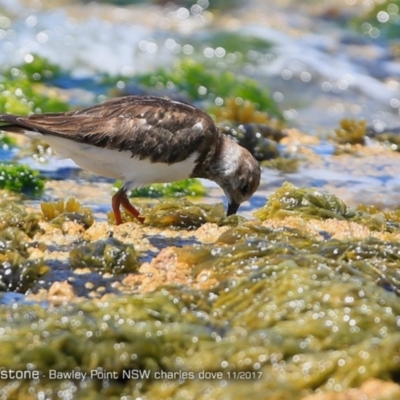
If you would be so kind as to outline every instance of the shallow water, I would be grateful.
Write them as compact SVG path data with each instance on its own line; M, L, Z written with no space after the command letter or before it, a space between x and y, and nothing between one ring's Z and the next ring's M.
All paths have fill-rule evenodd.
M202 44L204 55L209 58L220 58L222 63L231 62L224 49L217 46L217 35L225 30L234 31L240 35L257 37L273 44L267 53L255 51L250 48L237 50L252 61L243 67L246 74L258 79L262 85L271 88L286 117L300 127L308 130L325 129L335 127L339 119L348 116L366 119L377 128L398 126L400 85L400 62L391 56L390 41L383 38L373 41L343 27L339 13L354 15L367 6L361 2L358 10L343 2L335 3L338 18L329 18L330 3L326 2L310 2L303 4L294 1L290 2L253 0L232 9L227 8L221 14L170 6L166 8L140 5L122 8L92 3L84 6L63 4L50 6L39 1L12 1L2 0L0 4L12 18L2 18L2 34L0 38L0 60L3 65L15 65L33 53L42 55L69 71L73 77L90 78L96 73L123 74L143 72L158 66L171 65L176 58L186 54L197 57L193 45ZM85 80L72 83L79 87L86 87ZM89 92L95 92L95 85L91 85ZM67 81L63 85L73 85Z

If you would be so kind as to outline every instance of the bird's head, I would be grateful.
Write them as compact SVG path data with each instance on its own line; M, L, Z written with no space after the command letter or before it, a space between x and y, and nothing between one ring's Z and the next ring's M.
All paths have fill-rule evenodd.
M235 214L242 203L250 198L258 188L260 181L260 168L258 163L251 153L246 149L242 147L232 140L226 137L224 143L222 151L224 156L220 158L218 168L220 173L217 182L223 190L228 200L228 205L227 216Z

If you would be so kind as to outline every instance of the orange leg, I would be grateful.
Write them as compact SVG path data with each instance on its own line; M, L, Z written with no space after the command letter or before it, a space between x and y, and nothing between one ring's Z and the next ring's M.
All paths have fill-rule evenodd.
M139 211L131 205L127 197L125 190L122 187L112 198L112 207L115 217L117 226L118 225L122 224L122 219L120 209L121 204L129 213L131 213L139 222L143 223L145 219L144 217L141 217Z

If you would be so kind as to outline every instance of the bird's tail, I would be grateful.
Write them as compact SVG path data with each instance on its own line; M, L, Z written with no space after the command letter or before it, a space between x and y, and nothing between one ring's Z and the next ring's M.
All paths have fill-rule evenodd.
M0 131L12 132L15 133L24 134L27 128L24 124L18 121L18 118L21 116L10 114L1 114L0 112Z

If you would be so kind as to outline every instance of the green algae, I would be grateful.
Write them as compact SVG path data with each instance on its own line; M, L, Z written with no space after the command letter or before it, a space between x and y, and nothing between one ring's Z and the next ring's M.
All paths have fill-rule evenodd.
M33 288L37 283L39 279L49 271L42 258L34 259L29 258L29 253L28 249L33 246L44 249L44 246L39 243L31 243L31 237L36 233L40 231L39 224L39 216L33 213L29 213L20 205L13 202L4 200L0 205L0 291L14 291L24 293Z
M300 217L306 220L313 219L332 219L352 221L362 224L372 230L392 232L400 230L400 225L398 221L398 217L394 218L397 212L381 212L375 208L363 207L353 208L346 205L343 201L333 194L325 194L314 188L299 188L286 181L277 191L270 196L265 206L255 211L254 215L262 221L272 218L283 219L290 216L295 216Z
M226 216L226 212L222 203L213 205L203 204L196 204L191 202L185 198L179 198L181 199L162 200L155 204L147 207L142 207L140 211L140 215L145 218L145 225L161 228L193 230L208 222L220 225L235 226L244 221L246 219L237 215ZM122 210L122 220L125 222L133 222L138 223L136 218L126 211ZM115 218L114 213L110 212L106 215L110 224L115 224Z
M4 73L4 76L9 79L27 78L30 82L47 81L58 76L62 73L61 68L40 55L32 54L26 57L26 61L12 68Z
M65 200L60 199L56 202L43 202L40 204L42 213L45 220L57 226L61 226L64 222L68 221L72 221L80 224L86 229L90 227L94 223L93 211L88 207L82 207L79 201L77 201L74 197L70 197Z
M352 145L359 144L364 145L367 131L366 120L344 119L340 120L340 127L334 130L336 135L334 139L338 144L343 145L349 144Z
M0 164L0 189L5 189L13 192L26 194L35 196L39 196L43 193L44 187L44 179L40 178L39 173L27 166L15 164L16 165L6 164Z
M277 143L284 135L280 132L266 125L254 124L236 125L228 124L224 124L219 126L221 132L229 136L239 143L243 147L247 149L259 161L272 159L280 157L280 151Z
M9 227L4 229L0 233L0 252L4 254L5 253L11 251L15 251L24 257L28 257L27 249L29 245L30 240L28 235L19 229L14 227Z
M212 35L212 36L207 44L208 47L221 48L224 49L227 54L230 53L238 55L238 53L242 53L243 61L248 61L248 51L259 52L264 54L271 48L272 44L268 41L256 36L240 34L234 31L229 31L223 30ZM203 48L205 48L203 40Z
M395 151L400 152L400 137L398 133L388 131L390 132L378 133L373 135L374 139L375 139L389 146L391 150Z
M15 291L24 293L34 285L38 279L48 272L47 267L42 259L29 259L28 249L30 246L30 239L26 233L15 227L8 227L0 232L0 291Z
M208 291L186 291L176 287L163 289L144 295L110 296L101 302L90 300L70 306L48 309L35 305L1 306L0 323L5 327L0 334L0 344L3 348L0 368L26 371L27 366L40 373L39 378L28 382L20 381L19 399L30 389L45 390L50 395L62 389L80 396L108 396L115 399L124 394L152 398L184 395L190 398L203 398L206 387L218 398L245 398L257 388L256 393L268 394L271 399L299 399L314 389L337 391L359 385L370 377L390 380L400 371L400 307L397 296L378 287L371 281L357 279L324 266L301 262L301 257L265 265L240 279L230 279ZM64 374L72 371L88 374L85 379L66 379ZM265 234L265 229L247 229L253 235ZM59 379L49 379L53 370L61 374ZM238 241L243 240L242 234L234 235ZM132 377L131 371L145 375ZM109 378L101 378L107 372ZM4 385L12 383L5 380Z
M315 189L302 188L298 188L286 181L282 187L270 196L266 205L253 214L262 221L271 218L284 218L288 216L300 216L303 218L316 218L320 219L333 218L341 220L348 219L355 216L356 212L351 208L347 206L344 202L334 195L324 194Z
M38 279L45 275L49 270L42 259L27 259L16 252L10 251L3 254L0 251L0 291L10 291L24 293L33 287L33 285L37 283Z
M45 59L38 56L32 56L32 59L6 71L2 71L2 75L0 79L0 111L9 113L22 114L44 112L55 112L66 111L70 108L65 101L61 100L54 90L49 89L43 84L61 72L58 67L50 63Z
M291 398L296 400L313 390L338 391L357 386L372 377L388 380L395 379L400 369L400 307L397 296L381 287L372 274L375 270L374 259L386 267L381 271L384 276L389 269L396 273L400 251L399 245L374 239L341 241L333 240L319 241L296 229L273 229L246 222L224 232L214 244L177 248L178 260L192 264L194 275L206 270L213 271L220 283L208 290L191 290L176 286L164 288L145 295L135 294L106 298L101 303L90 300L80 304L48 310L36 305L4 306L0 308L0 323L7 318L7 328L0 333L0 346L5 349L0 362L0 368L26 369L27 364L41 373L40 378L28 383L20 382L20 395L32 387L55 394L62 386L82 396L120 396L127 394L149 398L165 398L166 392L170 396L202 397L207 387L219 398L246 398L257 388L257 393L269 393L271 399ZM64 379L62 373L71 371L88 374L83 383L78 379ZM50 373L55 370L60 373L60 379L48 379ZM141 379L130 375L131 371L144 373ZM100 377L105 371L109 373L107 380ZM224 391L219 390L222 381Z
M274 159L262 162L261 165L264 167L272 169L278 170L285 173L294 173L298 171L300 164L301 160L297 158L278 157Z
M235 74L227 70L221 70L214 66L199 63L191 59L185 59L177 62L172 71L161 68L150 73L136 76L135 80L138 84L153 88L155 87L160 90L167 88L173 88L178 91L188 94L192 100L207 100L211 103L215 103L217 97L221 99L233 98L242 101L249 101L258 106L258 110L262 112L267 112L272 116L283 119L282 114L267 89L261 88L258 82L239 74Z
M177 200L163 201L149 208L142 211L142 215L146 218L145 223L151 226L160 227L167 227L173 229L195 229L208 222L220 225L237 225L242 220L240 216L234 215L226 217L226 212L222 203L214 205L200 204L195 204L184 198Z
M274 265L293 260L301 267L320 266L336 272L351 276L364 282L373 282L378 286L400 294L400 276L398 272L398 267L400 260L400 246L396 240L381 240L376 238L340 240L332 239L321 241L300 230L294 229L286 229L274 230L249 223L244 223L227 231L220 236L216 243L209 245L197 245L190 248L184 247L176 250L179 261L186 263L191 267L193 278L206 272L207 279L214 278L219 282L232 277L243 277L267 265Z
M3 393L11 393L9 398L22 399L30 393L44 391L53 399L68 393L80 398L118 398L130 396L152 399L167 398L208 398L211 392L215 399L264 398L297 400L314 391L340 391L359 386L370 378L397 381L400 370L400 276L398 272L400 244L388 233L388 241L370 237L341 240L318 238L302 230L284 227L272 229L253 222L238 221L211 245L192 245L174 249L178 261L190 265L195 282L215 279L211 289L197 290L173 284L146 294L123 294L105 297L101 302L90 300L57 308L44 308L38 304L1 305L0 310L0 344L2 351L0 370L34 370L40 373L38 378L28 381L2 380ZM398 230L399 211L387 212L368 206L352 209L335 196L322 194L314 189L297 188L287 183L268 199L276 205L267 211L265 218L283 218L291 214L308 220L332 218L359 222L383 231ZM123 243L111 239L82 245L71 251L71 268L96 268L116 274L129 271L115 263ZM159 204L174 214L179 213L175 208L195 207L182 199ZM217 216L217 224L226 224L225 211L221 204L206 211ZM154 210L155 224L164 215L156 206L142 213L147 217ZM111 264L104 265L106 242L119 250L109 252ZM29 239L23 234L12 242L10 231L8 249ZM70 372L87 373L85 379L65 377ZM55 371L59 373L58 379L50 378ZM164 219L165 227L172 221Z
M87 268L99 270L103 273L111 273L115 275L125 273L136 272L139 265L136 253L133 246L129 244L125 244L118 240L113 238L109 238L105 240L101 240L91 243L82 244L77 246L69 252L70 264L72 268Z
M0 232L9 228L17 228L28 235L29 237L33 237L35 233L39 232L41 229L39 225L40 217L39 213L28 212L24 206L20 204L15 200L4 200L0 202Z
M158 183L145 187L132 190L129 195L130 197L157 198L164 197L203 196L206 194L206 190L203 184L197 179L193 178L180 181L168 183ZM119 181L113 186L119 189L123 184Z
M215 107L214 112L216 122L234 122L244 124L252 123L273 126L276 128L283 128L283 122L272 118L270 116L267 112L262 112L258 110L258 103L248 100L244 100L240 98L234 98L231 97L224 99L224 105L220 107Z
M5 134L5 132L0 131L0 147L5 148L11 147L15 147L16 145L16 140L11 137Z

